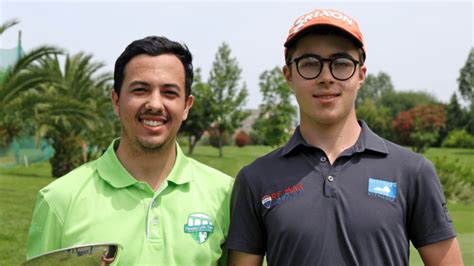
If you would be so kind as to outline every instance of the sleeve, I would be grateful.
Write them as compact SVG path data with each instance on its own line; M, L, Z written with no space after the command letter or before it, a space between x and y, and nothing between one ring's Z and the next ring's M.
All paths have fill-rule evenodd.
M410 214L408 218L408 225L407 225L409 237L416 248L454 237L456 236L450 216L449 216L442 188L434 167L432 163L423 158L420 164L416 178L413 191L411 192L410 207Z
M234 184L231 201L231 218L228 238L227 241L227 248L229 249L253 254L264 255L266 249L265 245L266 241L266 234L264 228L260 209L257 200L246 179L243 168L237 176Z
M27 248L27 259L40 255L44 253L58 249L61 247L61 239L63 224L49 204L46 199L43 191L40 191L37 196L36 204L34 209L31 223L28 235Z

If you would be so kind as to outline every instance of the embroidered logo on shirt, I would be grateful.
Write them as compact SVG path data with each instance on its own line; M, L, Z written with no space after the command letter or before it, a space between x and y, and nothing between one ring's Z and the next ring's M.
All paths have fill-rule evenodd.
M397 186L396 182L392 182L388 181L375 179L373 178L369 178L368 189L368 195L383 198L388 200L393 201L396 199L397 190Z
M303 185L299 183L298 184L290 186L289 186L283 190L277 191L273 193L270 194L272 195L264 195L261 200L262 203L264 207L268 209L273 206L278 205L284 202L285 201L300 195L303 194Z
M211 233L213 233L214 228L212 220L207 214L201 213L193 213L188 216L188 222L184 226L184 232L191 234L192 238L199 244L205 243L209 237Z

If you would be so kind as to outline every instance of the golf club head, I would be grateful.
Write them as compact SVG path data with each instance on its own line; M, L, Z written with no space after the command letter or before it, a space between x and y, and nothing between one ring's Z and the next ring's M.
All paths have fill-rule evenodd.
M55 265L69 265L67 266L79 265L83 266L90 265L105 265L103 259L103 258L110 259L116 259L120 245L113 243L100 243L98 244L89 244L65 248L53 251L34 257L26 261L21 265L26 266Z

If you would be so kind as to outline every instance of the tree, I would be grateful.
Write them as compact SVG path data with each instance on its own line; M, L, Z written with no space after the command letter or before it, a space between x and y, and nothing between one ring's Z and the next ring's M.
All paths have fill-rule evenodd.
M200 140L204 132L208 129L215 118L216 110L216 105L213 101L212 93L209 85L202 81L201 71L198 67L195 72L192 90L192 95L194 95L194 102L187 119L182 125L180 130L183 134L188 136L189 143L188 152L191 155L197 142Z
M445 110L443 105L419 105L405 112L401 112L393 122L392 120L392 128L400 135L398 136L408 137L408 143L403 143L401 144L412 145L415 152L419 152L420 153L424 151L434 143L436 142L440 129L445 126L446 118Z
M474 48L471 48L471 49L465 64L461 69L460 72L460 76L458 79L459 87L459 91L461 95L463 98L471 103L473 101L474 95Z
M439 104L438 100L434 96L430 94L425 92L415 91L395 91L386 93L381 100L381 106L384 106L390 109L391 115L392 117L396 117L399 112L408 110L416 106L420 105L435 104Z
M438 141L439 145L447 135L452 131L456 129L462 129L466 128L467 122L467 118L468 114L462 108L457 99L456 93L453 93L451 97L450 101L446 107L446 127L442 128L440 134Z
M51 81L52 77L49 73L33 67L39 59L49 55L58 54L62 54L63 50L53 46L41 46L26 53L12 66L6 69L0 80L0 144L7 145L12 142L15 137L29 125L24 123L24 119L18 115L18 99L22 97L26 92L33 90L41 84L47 82ZM19 23L19 20L10 20L0 25L0 36L9 28Z
M380 106L381 104L381 100L389 93L394 93L394 87L390 77L387 73L383 72L379 72L376 76L372 74L368 74L365 79L363 86L359 90L356 100L356 106L362 104L366 99L370 99L375 105Z
M372 99L366 98L356 109L357 117L365 121L370 127L373 130L379 135L385 138L390 139L391 135L390 123L392 119L391 116L390 111L387 107L381 106L376 106Z
M467 129L470 134L474 134L474 48L471 49L465 64L460 71L460 76L458 79L459 87L459 91L462 97L467 101L469 106L469 110L467 120Z
M296 114L296 107L291 104L291 97L292 93L284 78L280 67L276 67L269 71L264 71L260 77L260 90L263 96L263 102L260 107L260 113L256 122L253 126L253 130L256 131L258 136L263 139L266 145L278 146L286 142L290 136L293 120Z
M21 22L17 19L15 18L6 21L0 25L0 35L1 35L8 29L20 23Z
M232 133L248 115L248 112L243 111L242 109L248 94L245 85L241 86L239 85L241 70L238 65L236 58L232 58L230 47L224 42L218 49L213 64L208 82L212 93L212 102L216 103L215 115L216 115L214 123L219 132L220 137L219 152L219 157L223 156L222 134L225 132Z
M110 87L108 83L112 77L110 73L96 74L105 64L92 61L92 55L87 55L82 52L72 56L66 55L64 66L62 67L58 56L49 56L40 60L37 69L50 73L53 77L51 82L41 84L36 91L29 94L29 101L35 103L29 114L23 114L36 125L37 131L36 136L46 138L56 151L50 160L52 168L52 176L57 177L62 176L89 158L83 158L83 148L87 145L91 149L105 150L111 138L117 136L117 125L112 118L113 110L108 91ZM23 100L27 102L28 97Z

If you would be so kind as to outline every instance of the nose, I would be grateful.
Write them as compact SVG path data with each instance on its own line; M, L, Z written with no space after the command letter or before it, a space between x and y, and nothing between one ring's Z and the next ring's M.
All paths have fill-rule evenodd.
M145 106L147 110L152 110L150 111L158 112L163 111L164 108L162 95L161 94L159 90L155 90L150 94Z
M330 70L330 62L322 62L322 67L321 72L318 78L319 82L322 83L327 83L334 82L333 77Z

